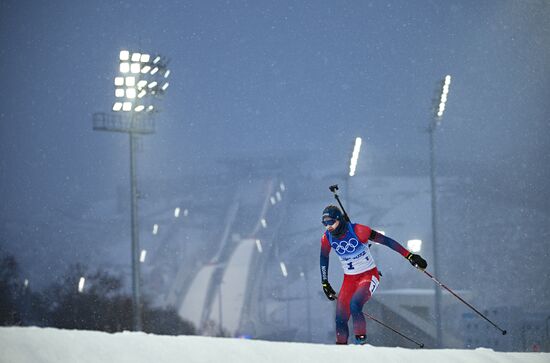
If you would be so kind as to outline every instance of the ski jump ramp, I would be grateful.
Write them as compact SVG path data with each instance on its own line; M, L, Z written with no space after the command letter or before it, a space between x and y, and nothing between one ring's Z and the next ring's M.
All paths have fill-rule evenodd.
M228 262L221 284L218 294L217 300L222 302L220 309L212 309L211 319L217 322L229 332L233 336L238 333L242 314L245 303L247 285L252 259L256 250L256 244L255 239L242 239Z
M207 306L208 293L212 287L212 282L215 278L216 270L221 267L217 265L209 265L203 266L195 277L187 295L183 301L178 312L181 317L191 322L200 329L204 329L207 321L214 322L215 326L222 327L228 333L232 335L238 332L244 303L250 266L256 250L256 239L242 239L225 265L221 282L217 282L218 288L213 297L210 311L205 310Z

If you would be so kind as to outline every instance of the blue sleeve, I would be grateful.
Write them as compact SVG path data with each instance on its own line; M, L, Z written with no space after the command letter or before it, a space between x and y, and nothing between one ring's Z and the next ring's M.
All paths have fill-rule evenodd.
M372 231L372 234L370 239L377 243L382 244L387 246L393 250L399 253L404 257L406 258L409 254L410 252L404 247L399 243L391 238L384 235L375 231Z
M322 281L328 280L329 255L331 248L327 238L325 234L321 240L320 266L321 277Z
M321 252L320 260L320 264L321 278L322 281L328 280L328 272L329 260L328 256L324 256Z

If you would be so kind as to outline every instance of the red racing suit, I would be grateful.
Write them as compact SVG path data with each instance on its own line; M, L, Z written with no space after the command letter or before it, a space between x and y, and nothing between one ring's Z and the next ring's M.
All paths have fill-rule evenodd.
M364 225L348 223L346 234L339 238L333 236L327 230L321 239L321 249L320 264L322 280L328 280L328 264L330 250L334 249L340 259L344 272L344 280L338 296L336 312L336 342L340 344L347 344L349 334L348 329L348 321L351 315L353 319L353 326L355 335L366 335L366 322L362 310L364 305L370 298L378 286L380 278L375 262L371 254L368 242L370 240L388 246L405 257L409 255L409 251L396 241L379 233Z

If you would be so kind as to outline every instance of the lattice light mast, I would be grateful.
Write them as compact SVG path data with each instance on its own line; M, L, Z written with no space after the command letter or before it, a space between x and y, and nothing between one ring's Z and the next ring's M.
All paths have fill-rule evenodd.
M159 55L152 56L146 53L123 50L119 52L119 73L114 79L114 90L115 100L113 104L111 113L94 113L93 118L93 128L100 131L123 132L129 134L130 156L131 214L131 240L132 274L133 314L134 330L138 331L142 330L142 323L140 293L140 259L138 217L138 199L135 148L137 135L151 134L155 132L153 115L158 111L155 103L157 99L164 95L169 85L167 79L170 73L167 60Z

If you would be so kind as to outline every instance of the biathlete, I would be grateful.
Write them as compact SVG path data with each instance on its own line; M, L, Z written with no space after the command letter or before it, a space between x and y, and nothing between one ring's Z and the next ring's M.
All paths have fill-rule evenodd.
M327 228L321 239L320 267L323 291L329 300L337 299L336 314L336 344L347 344L349 335L348 328L348 323L351 313L356 344L366 344L366 322L362 310L364 305L370 298L378 286L380 279L379 273L370 251L368 244L369 240L389 247L403 256L416 268L423 269L427 268L427 263L420 255L412 253L396 241L364 225L348 222L338 207L330 204L323 210L322 224ZM329 254L331 249L335 250L342 264L344 271L344 279L338 297L328 281Z

